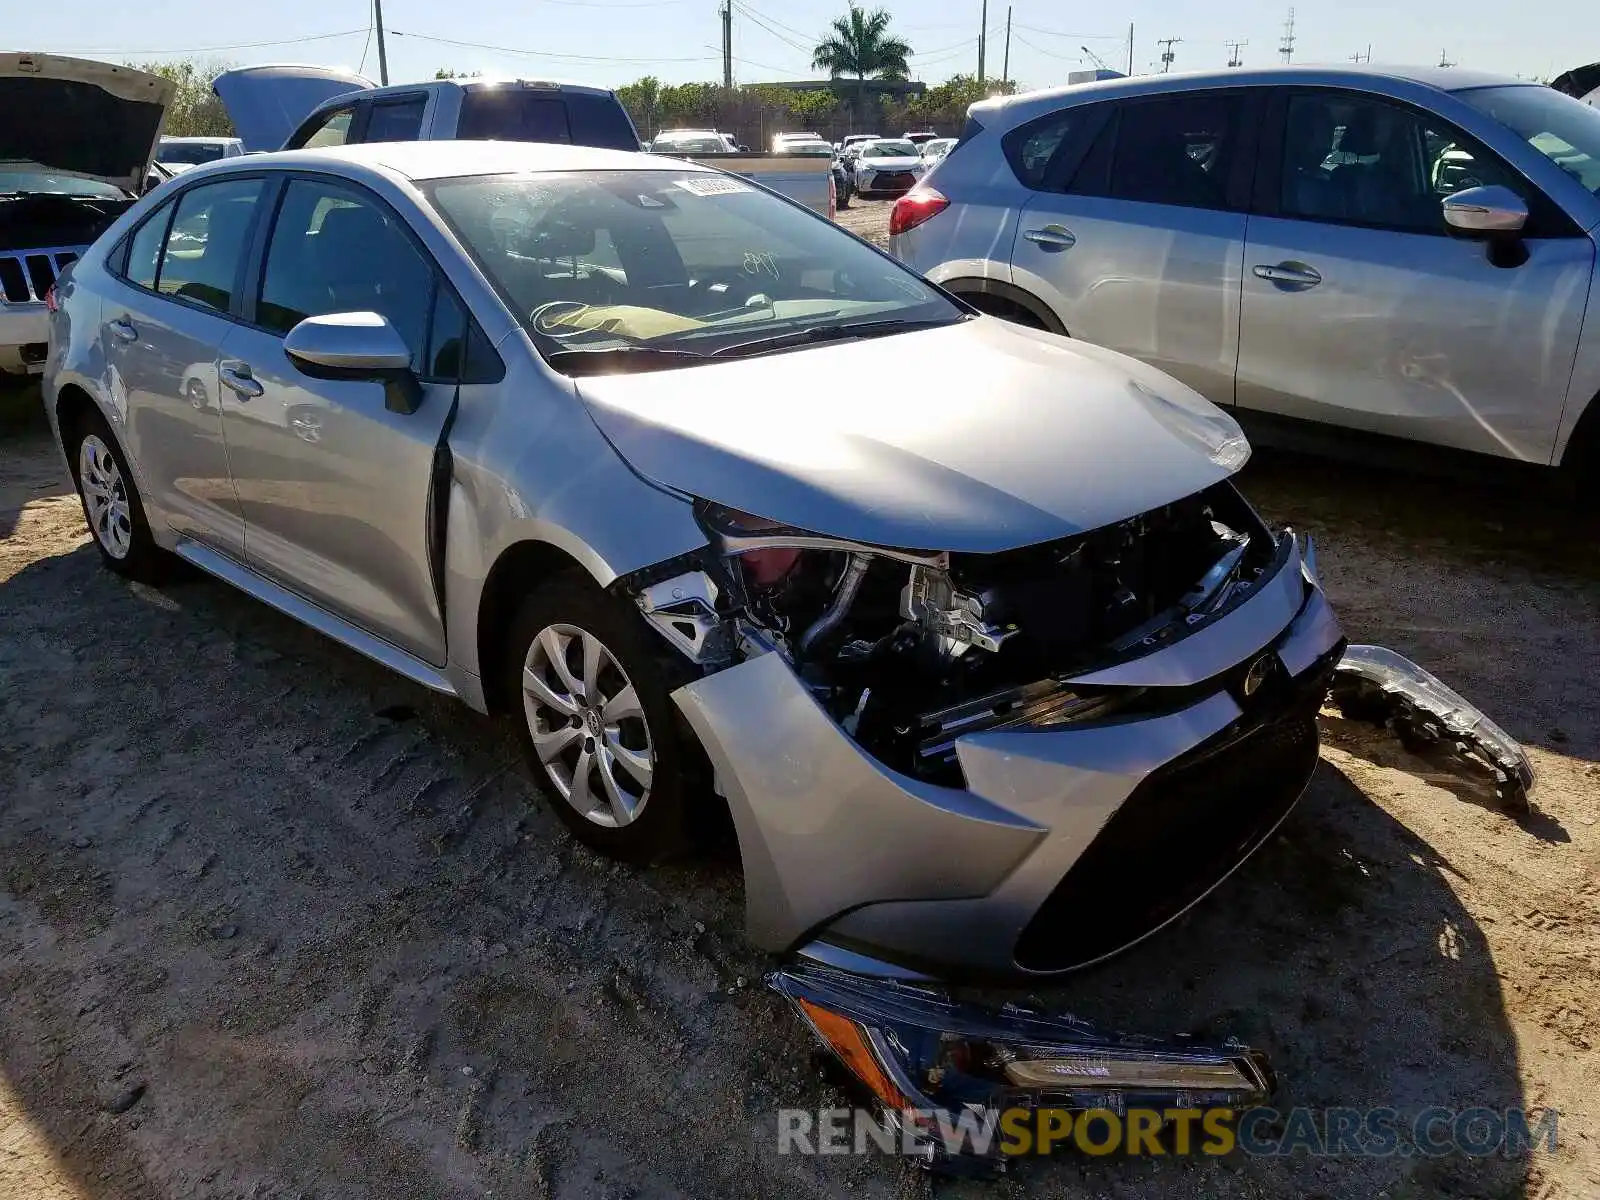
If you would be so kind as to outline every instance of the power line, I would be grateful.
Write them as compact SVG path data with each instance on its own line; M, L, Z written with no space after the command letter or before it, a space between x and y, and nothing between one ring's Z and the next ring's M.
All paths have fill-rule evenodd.
M1094 35L1064 32L1042 28L1017 22L1015 27L1050 36L1072 39L1081 41L1096 40L1123 40L1123 35Z
M526 50L433 36L414 32L391 29L388 33L397 37L408 37L427 42L514 55L578 62L652 64L657 63L714 61L705 56L663 57L642 57L600 56Z
M126 49L116 49L101 47L56 50L51 53L71 55L78 54L95 54L129 56L139 55L193 54L229 50L249 49L298 44L369 33L371 25L347 30L285 39L181 48L155 49L146 48Z

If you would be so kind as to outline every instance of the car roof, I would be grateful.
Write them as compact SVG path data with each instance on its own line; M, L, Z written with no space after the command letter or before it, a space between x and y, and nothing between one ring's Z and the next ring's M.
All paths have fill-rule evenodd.
M1346 64L1331 65L1301 64L1238 68L1225 68L1106 79L1037 90L981 102L973 107L990 111L1032 107L1034 103L1063 98L1111 97L1122 95L1182 91L1201 87L1303 84L1367 86L1379 81L1406 82L1450 93L1480 87L1515 85L1539 86L1530 81L1457 67Z
M226 160L227 164L248 170L263 166L373 166L414 181L474 175L545 172L620 170L664 170L702 173L712 170L683 160L633 152L564 144L504 141L446 140L413 142L384 142L258 154ZM207 174L217 171L221 164L207 164L203 169Z

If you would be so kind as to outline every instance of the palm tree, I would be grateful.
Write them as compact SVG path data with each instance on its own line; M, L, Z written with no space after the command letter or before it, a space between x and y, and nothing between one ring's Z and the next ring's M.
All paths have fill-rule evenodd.
M864 118L865 98L865 79L869 76L891 80L905 80L909 75L908 59L912 54L911 47L905 42L888 34L888 27L891 17L886 9L880 8L867 12L852 2L847 15L832 20L829 32L815 47L812 63L813 68L828 70L832 77L854 76L857 82L857 117Z

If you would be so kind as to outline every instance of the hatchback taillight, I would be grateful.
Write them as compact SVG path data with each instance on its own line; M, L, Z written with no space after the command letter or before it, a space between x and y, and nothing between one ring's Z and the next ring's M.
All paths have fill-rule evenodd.
M56 287L52 284L47 290L43 298L43 300L48 312L52 313L56 313L59 308Z
M915 188L895 201L889 219L889 235L894 236L907 232L919 226L948 207L949 200L933 188Z

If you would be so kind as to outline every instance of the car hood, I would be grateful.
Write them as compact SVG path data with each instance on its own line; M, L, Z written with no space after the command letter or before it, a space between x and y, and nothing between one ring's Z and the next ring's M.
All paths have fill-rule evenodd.
M213 79L212 90L223 104L247 152L279 150L309 114L325 101L347 93L373 89L378 85L358 74L341 69L298 65L268 65L241 68L224 72Z
M1250 452L1236 422L1188 388L1150 367L1101 348L981 317L941 328L660 372L579 378L574 382L601 430L635 471L660 485L794 527L832 536L905 549L993 552L1036 543L1103 526L1194 493L1238 470ZM878 381L867 388L840 385L850 379Z
M137 195L142 189L165 114L175 92L175 84L158 76L122 66L49 54L0 53L0 113L9 114L0 124L0 162L34 163L65 174L108 182Z
M893 158L860 158L857 165L880 171L902 171L909 170L922 164L922 159L918 157L897 157Z

